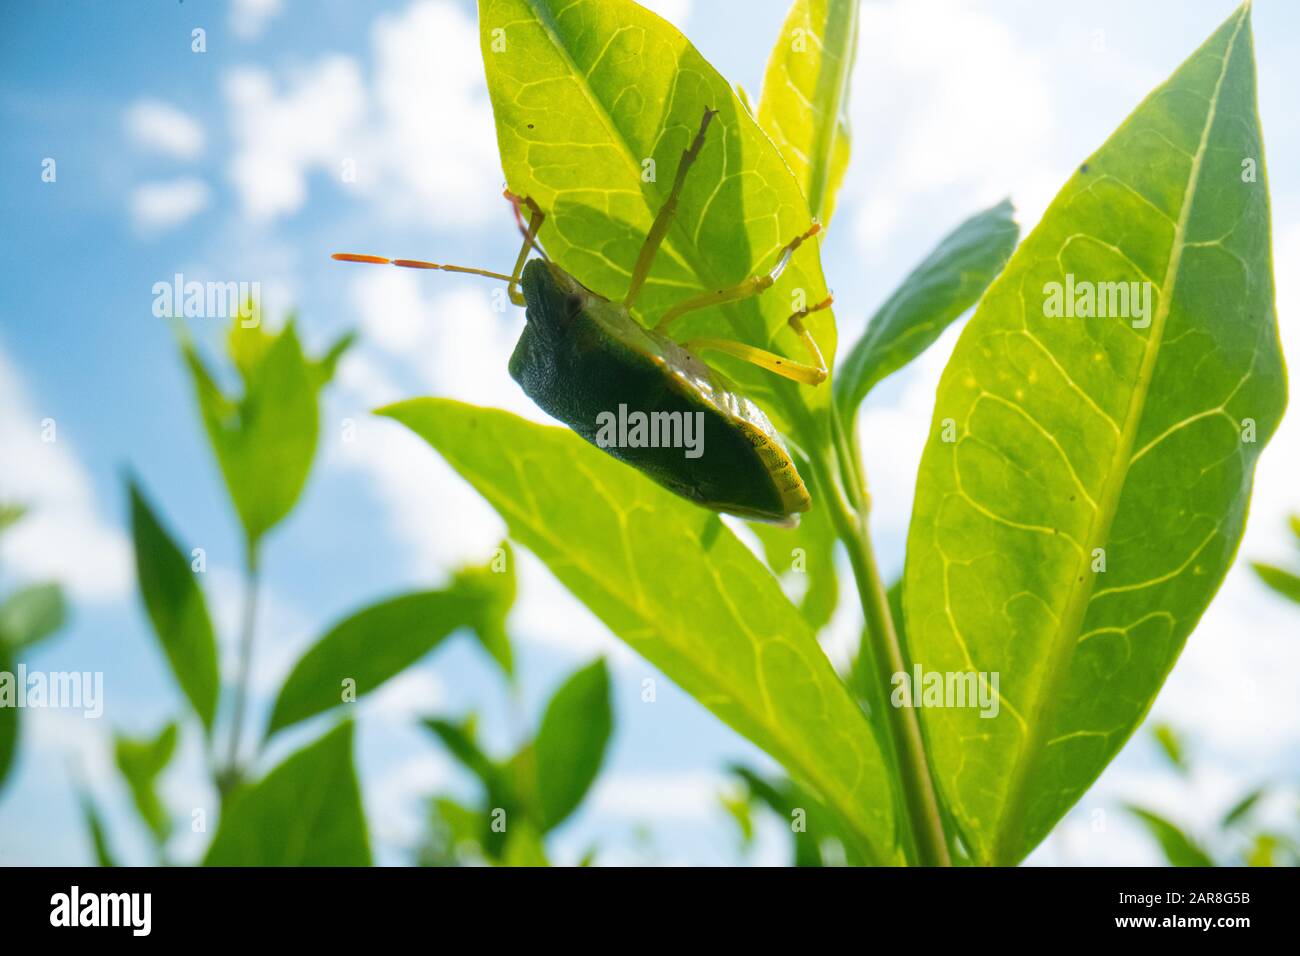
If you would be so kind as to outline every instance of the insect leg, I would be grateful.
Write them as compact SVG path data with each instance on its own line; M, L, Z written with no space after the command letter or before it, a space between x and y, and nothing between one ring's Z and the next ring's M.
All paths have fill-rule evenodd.
M733 286L699 294L675 305L661 317L655 328L659 333L665 333L671 324L684 315L690 312L756 296L772 286L785 269L794 253L802 244L820 231L820 224L815 223L805 232L797 236L781 249L776 263L768 273L752 276Z
M508 290L509 297L514 304L521 306L525 304L523 296L518 286L530 250L537 246L536 238L545 216L539 206L529 197L517 197L507 190L504 195L517 207L521 203L527 206L530 210L528 225L524 231L523 242L512 273Z
M700 338L683 343L683 347L692 351L710 349L726 353L789 379L808 385L818 385L825 381L828 375L828 370L819 348L801 320L807 314L829 307L833 299L829 297L813 307L792 314L787 321L799 337L810 357L811 363L797 363L775 353L732 340L712 338Z
M639 253L633 271L630 286L623 302L624 307L630 309L647 278L655 255L665 236L675 214L679 197L687 172L698 156L703 146L706 132L710 122L718 111L706 108L697 134L680 161L668 198L658 212Z

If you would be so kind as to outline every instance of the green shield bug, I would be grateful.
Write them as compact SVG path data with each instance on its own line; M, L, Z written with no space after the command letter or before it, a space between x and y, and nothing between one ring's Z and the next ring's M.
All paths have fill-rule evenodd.
M649 329L631 316L631 309L671 223L686 175L703 146L714 110L706 110L700 128L679 164L669 196L655 218L637 258L627 295L615 302L588 289L545 255L537 236L546 214L530 199L507 194L525 239L511 274L424 261L340 253L334 259L479 275L507 282L510 301L525 308L526 324L509 362L510 374L537 405L593 444L703 508L793 527L812 500L781 438L763 411L719 372L697 357L705 349L724 353L803 384L818 386L827 379L827 365L801 318L831 305L831 298L790 315L787 321L809 354L807 365L729 338L700 338L678 343L668 333L676 319L690 312L755 296L772 286L801 244L819 233L818 223L783 246L772 268L732 286L700 293L673 306ZM521 205L530 212L525 226Z

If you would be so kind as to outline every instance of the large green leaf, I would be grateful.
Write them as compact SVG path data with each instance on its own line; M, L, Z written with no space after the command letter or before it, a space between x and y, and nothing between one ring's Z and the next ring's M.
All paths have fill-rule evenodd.
M527 546L620 637L731 726L760 745L823 797L881 862L898 862L892 797L879 752L865 718L835 674L804 620L781 592L777 581L715 515L685 502L565 430L534 425L506 413L439 399L418 399L383 410L430 442L505 518L513 539Z
M316 447L318 430L317 388L326 379L323 371L304 355L291 321L275 336L259 325L246 329L237 320L230 331L229 350L243 382L243 393L237 400L224 394L190 342L184 342L185 357L192 376L205 427L229 491L251 546L291 511L305 485Z
M859 405L876 384L920 355L953 321L975 304L1006 263L1014 250L1019 232L1011 202L1007 200L972 216L956 228L915 268L872 317L863 336L854 345L838 371L835 387L837 405L846 423L852 421Z
M430 652L441 641L459 628L473 626L488 618L497 603L487 585L505 580L505 575L490 575L443 590L418 592L395 597L358 611L333 626L295 665L281 689L274 706L266 733L268 737L281 729L342 704L345 679L353 681L354 700L373 691Z
M1190 837L1174 824L1156 813L1136 806L1130 806L1125 808L1140 821L1157 841L1170 865L1176 867L1214 867L1214 862L1204 850Z
M139 740L119 735L115 737L115 761L127 783L137 810L158 843L165 841L171 830L171 818L156 793L155 783L158 776L171 760L177 744L178 729L176 723L168 723L156 738Z
M775 147L735 96L732 87L673 26L628 0L480 0L481 46L508 188L536 200L549 215L539 235L550 256L592 290L621 301L645 235L667 197L685 149L696 134L706 107L717 111L700 156L688 174L676 214L634 311L649 325L670 306L703 290L731 285L774 265L779 248L809 228L810 214L798 184ZM774 287L759 297L689 315L672 331L681 339L706 335L736 338L803 358L800 343L785 325L790 313L827 295L816 242L808 242L797 253ZM727 373L772 414L777 425L804 447L815 448L829 440L826 419L808 412L829 404L831 389L802 387L746 364L718 358ZM810 314L807 324L828 363L834 362L835 330L830 310Z
M565 820L579 805L599 772L613 724L609 695L609 677L604 661L598 660L573 674L558 690L548 704L534 743L536 784L544 830L549 830Z
M833 616L839 600L839 582L835 559L837 537L830 511L830 502L814 490L813 508L803 515L798 526L792 529L756 522L749 525L762 545L765 560L774 573L788 581L799 581L801 586L797 602L799 609L814 632L818 632L828 624ZM800 461L800 471L805 475L812 472Z
M942 792L977 862L1015 863L1031 850L1092 783L1140 723L1188 636L1221 582L1241 539L1257 456L1277 426L1285 404L1285 378L1275 318L1269 219L1248 7L1240 9L1077 170L989 291L961 337L939 387L931 434L922 460L908 545L904 595L911 655L927 672L1000 674L1000 713L985 720L977 707L926 708L921 711L928 748ZM1048 318L1052 296L1070 275L1077 283L1151 282L1151 306L1129 318Z
M800 186L812 215L828 225L833 215L835 199L849 161L850 143L848 116L849 88L857 45L859 0L794 0L767 64L756 118L781 153Z
M210 866L369 866L371 859L365 818L352 755L353 725L346 721L319 740L287 758L258 783L241 789L222 819L203 865Z
M0 607L0 641L7 642L12 649L30 646L60 629L66 620L66 604L61 587L56 583L44 583L25 587L11 594Z
M144 605L177 680L207 730L211 731L217 705L219 686L216 640L204 597L194 577L189 560L158 521L139 488L132 481L129 485L137 577Z

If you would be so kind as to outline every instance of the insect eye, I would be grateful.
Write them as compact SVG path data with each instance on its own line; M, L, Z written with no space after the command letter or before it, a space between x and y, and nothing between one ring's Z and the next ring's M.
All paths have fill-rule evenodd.
M583 304L582 297L576 294L567 294L564 302L566 314L571 315L576 315L581 311Z

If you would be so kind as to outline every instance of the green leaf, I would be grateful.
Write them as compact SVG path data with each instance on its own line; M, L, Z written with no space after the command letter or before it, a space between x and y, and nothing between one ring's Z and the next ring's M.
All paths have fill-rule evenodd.
M1007 200L972 216L955 229L915 268L872 317L863 336L855 344L838 371L835 389L839 412L847 423L852 421L860 404L875 385L919 356L954 321L976 302L1003 268L1015 248L1019 232L1011 202Z
M2 792L5 781L14 764L19 738L19 710L16 699L15 663L11 648L4 642L0 642L0 792Z
M348 332L339 337L327 350L325 354L319 359L311 362L314 382L318 390L333 380L338 364L346 352L355 344L357 336L355 332Z
M506 413L438 399L420 399L393 406L381 412L402 422L435 447L504 516L513 539L536 553L560 580L619 636L729 725L761 746L820 794L882 862L899 862L892 798L881 758L863 715L831 667L806 622L782 594L773 576L715 515L687 503L589 445L569 430L534 425Z
M1127 806L1128 811L1138 818L1157 841L1170 865L1176 867L1212 867L1216 864L1196 843L1174 824L1154 812L1135 806Z
M2 533L22 519L28 512L27 506L16 502L2 502L0 506L0 533Z
M159 522L137 485L131 480L129 487L137 576L144 605L177 680L207 730L211 732L217 705L219 686L217 648L214 632L203 595L194 577L189 561Z
M157 778L170 761L176 749L178 730L176 723L168 723L155 739L138 740L115 734L115 761L130 790L136 807L158 845L164 843L171 830L171 818L156 794L155 783Z
M1246 856L1246 865L1250 867L1272 867L1277 865L1277 850L1287 845L1286 839L1275 834L1263 833L1256 835Z
M701 291L733 285L774 265L780 248L809 228L811 216L798 184L780 154L736 96L731 86L672 25L628 0L480 0L481 45L504 171L511 191L533 198L547 214L539 238L553 260L601 295L621 301L650 224L668 196L683 153L696 134L706 108L718 110L698 159L686 179L675 217L633 311L648 325L674 304ZM792 312L827 296L816 242L804 243L774 286L764 295L686 316L673 330L679 341L708 335L732 338L789 355L805 354L786 322ZM719 356L718 365L773 416L774 423L804 448L814 449L830 441L826 418L809 412L829 405L829 387L806 388L741 362ZM809 314L806 323L828 364L833 364L836 334L830 309Z
M832 619L839 600L839 585L835 557L838 538L825 497L814 492L813 508L801 516L799 526L792 529L756 522L748 524L761 542L768 567L781 578L790 573L805 583L797 605L813 632L820 632ZM802 459L798 462L800 473L806 477L812 472Z
M1251 812L1259 801L1268 791L1264 788L1259 788L1249 793L1231 808L1224 816L1221 822L1221 828L1227 829L1243 821Z
M489 562L485 566L464 568L456 573L453 588L481 598L478 608L471 625L478 640L509 678L513 676L513 654L506 628L506 621L517 594L517 581L513 552L508 541L502 541Z
M61 587L56 583L44 583L25 587L11 594L0 607L0 641L7 642L12 649L29 647L57 631L64 625L67 612L66 604Z
M366 823L352 756L353 725L346 721L317 741L287 758L260 782L240 790L227 811L223 812L217 834L205 859L204 866L369 866L371 859Z
M423 720L423 724L439 738L453 756L475 775L489 792L495 792L503 785L503 771L479 747L474 737L472 721L458 722L443 718L431 717Z
M472 588L454 586L448 590L417 592L389 599L358 611L336 624L300 658L283 685L274 705L266 734L268 738L281 729L340 705L343 701L344 681L350 681L357 700L422 658L457 629L475 624L485 612L486 597Z
M557 827L578 807L598 774L612 729L613 719L609 697L609 678L604 660L598 660L573 674L558 690L548 704L534 743L535 768L543 831Z
M90 793L78 787L78 800L85 823L90 834L96 865L103 868L110 868L118 865L114 854L108 842L106 827L102 815Z
M1290 516L1288 523L1299 544L1300 542L1300 514Z
M541 835L531 823L524 821L509 826L504 851L501 862L505 867L546 867L550 865L546 855Z
M243 395L237 399L225 396L189 340L182 345L193 380L205 427L252 551L263 534L290 513L306 483L317 443L318 427L317 390L324 376L303 353L291 321L274 337L260 327L244 328L238 320L232 325L229 342L230 353L243 381Z
M1300 577L1293 573L1277 567L1252 561L1251 566L1263 582L1280 595L1296 603L1300 603Z
M1171 726L1162 723L1157 725L1153 728L1153 734L1162 751L1173 767L1183 773L1189 772L1189 767L1185 758L1183 744L1181 738Z
M961 337L940 383L929 441L922 459L908 544L904 597L911 657L927 672L1000 675L1000 712L988 720L971 707L923 708L923 730L940 789L976 862L1015 863L1035 846L1100 774L1141 722L1192 629L1222 581L1240 542L1257 456L1277 426L1287 397L1274 308L1268 220L1248 5L1237 12L1088 159L1066 185L987 293ZM1126 282L1153 282L1150 306L1127 318L1049 317L1050 304L1069 276L1087 283Z
M832 218L836 196L849 161L850 141L848 118L849 91L858 38L858 0L794 0L768 62L758 107L758 121L782 154L800 186L813 216L828 224Z

